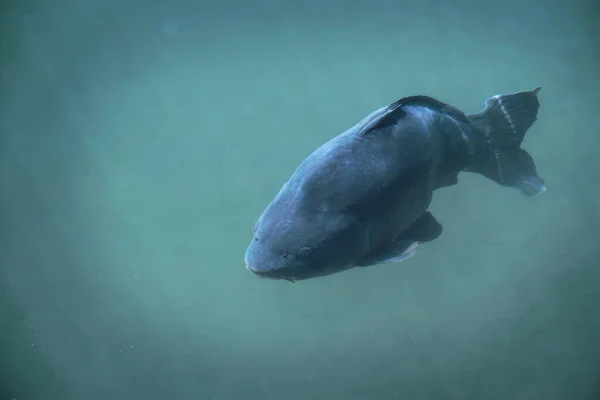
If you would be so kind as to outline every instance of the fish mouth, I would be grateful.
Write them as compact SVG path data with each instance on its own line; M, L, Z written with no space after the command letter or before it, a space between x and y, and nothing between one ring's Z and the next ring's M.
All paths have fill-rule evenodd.
M271 276L268 274L255 271L250 268L246 262L246 269L250 271L256 276L261 279L268 280L284 280L293 283L295 283L295 278L293 277L285 277Z

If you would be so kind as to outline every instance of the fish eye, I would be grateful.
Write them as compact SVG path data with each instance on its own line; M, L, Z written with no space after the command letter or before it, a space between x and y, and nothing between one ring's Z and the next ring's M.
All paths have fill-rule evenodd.
M298 251L298 257L303 258L307 257L312 253L312 249L308 246L302 246Z
M281 251L280 253L281 257L286 258L288 257L288 253L285 251Z

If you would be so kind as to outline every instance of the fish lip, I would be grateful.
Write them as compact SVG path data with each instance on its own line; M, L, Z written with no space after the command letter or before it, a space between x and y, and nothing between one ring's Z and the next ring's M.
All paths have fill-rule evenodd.
M252 271L256 277L257 277L264 280L273 280L276 278L269 277L259 273Z
M245 264L247 270L251 272L256 276L261 279L278 279L276 278L267 276L250 268L247 262Z
M253 270L246 263L246 268L256 276L261 279L268 280L284 280L293 283L296 281L295 277L277 277L269 276Z
M261 279L268 280L273 280L277 281L280 280L284 280L293 283L295 283L295 281L294 277L274 277L261 274L253 271L256 276Z

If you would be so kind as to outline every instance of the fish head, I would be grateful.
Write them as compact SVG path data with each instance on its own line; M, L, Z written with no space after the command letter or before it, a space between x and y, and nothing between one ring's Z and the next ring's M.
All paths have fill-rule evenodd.
M333 274L353 267L364 253L367 241L365 228L360 220L349 214L324 211L307 213L289 205L272 203L265 211L254 227L254 236L245 253L246 268L262 278L296 281Z

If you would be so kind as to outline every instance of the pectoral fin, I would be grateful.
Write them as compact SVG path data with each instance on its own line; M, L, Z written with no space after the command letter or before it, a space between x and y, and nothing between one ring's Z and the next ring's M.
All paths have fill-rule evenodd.
M408 228L398 236L397 240L405 240L423 243L432 241L441 235L443 228L441 225L430 212L426 212Z
M383 251L375 253L363 258L357 265L361 267L365 267L383 263L399 263L413 256L416 252L418 246L418 242L401 240L395 242Z
M396 240L388 247L378 252L370 254L362 259L358 265L364 267L384 263L399 263L411 257L415 254L419 243L429 242L440 236L443 230L442 226L431 213L425 212L422 216L396 238Z

